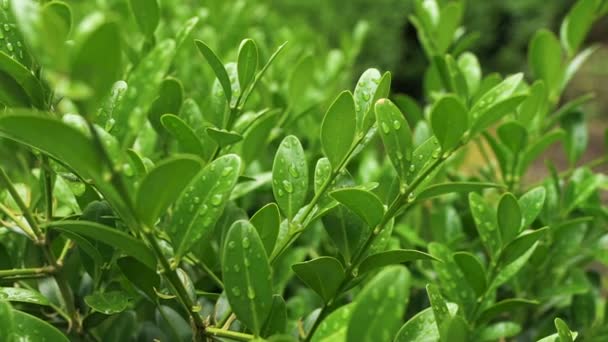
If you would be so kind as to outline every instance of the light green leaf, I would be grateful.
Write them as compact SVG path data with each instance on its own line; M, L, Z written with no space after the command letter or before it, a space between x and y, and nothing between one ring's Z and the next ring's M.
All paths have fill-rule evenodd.
M12 80L20 87L23 92L35 107L40 108L44 108L44 102L42 86L36 77L24 66L0 50L0 71L6 74L4 84L6 84ZM27 106L22 93L16 89L10 89L6 88L1 90L15 92L17 96L22 98L18 98L14 100ZM10 102L5 104L10 105Z
M486 248L486 249L491 256L497 256L502 245L500 233L496 219L495 210L484 202L484 198L480 195L476 193L469 193L469 205L482 243Z
M548 230L548 227L544 227L530 232L525 232L521 234L515 239L506 245L501 253L499 260L499 266L505 266L513 262L521 256L532 247L535 243L541 239Z
M108 292L95 292L85 297L84 300L89 307L98 312L108 315L119 313L127 309L129 305L129 298L127 294L121 291L110 291Z
M541 29L535 34L530 43L528 50L528 63L534 75L538 78L543 80L549 91L551 100L555 100L558 95L559 90L561 86L564 75L564 68L562 62L562 52L559 40L555 36L551 31Z
M513 312L518 309L525 308L539 304L539 302L532 300L517 298L512 298L498 302L483 310L480 314L478 320L481 322L488 322L494 318L505 312Z
M597 11L599 8L599 0L578 0L572 7L562 22L560 29L560 38L562 45L568 53L569 56L573 56L578 50L581 44L584 40L592 25L597 15Z
M347 341L359 341L364 342L381 341L388 341L394 336L398 329L409 300L410 274L405 267L399 266L389 266L380 271L363 289L357 296L355 300L355 305L347 330Z
M407 262L419 260L432 260L442 262L438 259L429 254L420 251L407 249L400 249L398 250L391 250L371 255L362 261L358 269L358 273L363 274L377 268L382 268L389 265L400 264Z
M407 182L410 183L414 181L416 177L424 171L429 164L437 159L441 156L441 149L437 140L434 136L432 136L416 147L412 155L412 162L407 173ZM436 168L428 177L423 180L418 187L420 189L424 189L427 184L433 181L434 176L441 168Z
M238 58L237 67L239 83L242 89L246 89L253 80L257 70L258 58L258 52L257 47L253 40L249 39L244 39L241 43L238 54Z
M445 194L454 193L462 193L477 192L489 188L504 188L504 185L494 183L472 182L451 182L447 183L444 183L432 185L428 187L423 190L416 196L416 200L420 201L440 196Z
M263 243L265 249L268 255L272 253L277 239L280 223L280 214L278 206L274 203L270 203L260 209L251 217L250 222L256 229Z
M218 146L223 147L229 146L238 142L242 140L243 136L238 133L233 131L229 131L212 127L207 127L206 131L210 138L218 144Z
M4 287L0 287L0 299L5 300L11 302L16 302L31 303L41 305L50 305L49 300L37 291L25 288Z
M518 116L517 118L520 123L526 127L530 127L533 123L533 128L537 127L538 123L542 123L542 121L545 116L548 109L548 93L544 81L540 80L536 80L529 89L529 96L522 103L518 110Z
M471 94L475 94L479 88L481 80L482 74L481 68L478 60L476 56L472 53L468 52L464 52L459 56L457 61L459 69L460 69L465 79L467 86L468 92Z
M528 135L527 129L522 125L515 121L510 121L505 123L498 127L497 133L501 141L514 155L518 155L527 145Z
M148 39L152 39L155 31L159 23L160 17L160 10L159 5L157 0L129 0L130 9L141 32L146 35Z
M373 103L373 98L381 78L381 74L377 69L371 68L362 73L358 81L354 91L354 97L357 125L357 131L359 132L364 131L363 126L365 116L372 108Z
M439 333L432 308L428 308L419 312L409 320L402 326L394 340L394 342L435 342L439 341ZM455 315L458 309L457 305L453 303L447 303L447 306L450 316Z
M501 285L508 281L524 267L538 244L534 244L533 246L528 249L525 253L509 264L497 268L498 273L491 283L490 283L488 291L491 292L496 290ZM513 243L518 240L516 240L511 243Z
M206 159L207 157L205 149L200 139L191 127L178 116L171 114L164 114L160 119L162 126L177 140L180 152L194 154Z
M335 171L339 168L349 152L352 146L355 137L356 129L356 117L355 104L352 95L349 91L343 91L331 105L325 115L321 127L321 143L324 152Z
M474 291L479 296L483 295L486 288L487 287L486 274L485 270L479 259L472 254L467 252L458 252L453 254L453 258L457 265L462 271L467 282Z
M503 244L507 244L519 233L522 222L522 216L520 207L517 200L513 194L509 193L505 193L501 198L498 205L497 214L497 221L500 231Z
M279 207L288 219L291 220L299 209L303 206L308 190L308 169L303 149L297 137L293 136L287 136L281 143L276 153L273 164L272 172L274 196Z
M254 122L248 131L244 134L241 156L245 164L248 164L260 157L260 152L265 151L266 143L270 138L270 134L280 116L276 114L270 114Z
M575 337L574 337L567 324L560 318L556 318L554 321L555 326L558 332L558 334L560 342L573 342Z
M397 106L393 104L390 100L385 99L381 99L376 102L375 107L376 118L379 128L380 135L384 144L386 152L389 156L391 162L402 181L406 180L407 175L411 170L411 163L413 150L412 135L410 128L405 118Z
M99 241L107 245L121 250L122 252L135 258L152 270L156 270L156 258L152 251L140 240L119 230L98 223L87 221L73 221L65 220L51 223L48 227L55 230L71 232L94 240Z
M450 320L451 316L448 310L447 304L445 300L441 294L438 287L432 284L427 284L426 289L427 295L432 309L436 324L440 332L440 336L443 329L444 324Z
M337 190L331 192L330 195L339 202L365 221L370 227L375 227L382 221L384 214L384 207L376 195L366 190L355 188L346 188Z
M271 310L273 300L272 295L271 269L262 243L255 229L249 222L240 220L234 223L228 231L222 257L222 271L228 300L238 319L242 322L258 336Z
M543 207L546 195L546 191L543 186L539 186L530 190L520 197L518 201L519 205L521 209L522 221L522 228L529 227L540 213Z
M154 227L157 220L166 210L179 196L190 182L193 177L201 170L202 164L199 159L187 156L177 156L162 161L144 177L137 191L136 200L136 208L140 219L150 228Z
M344 270L340 262L336 259L332 257L320 257L309 261L293 264L292 269L299 278L318 294L321 296L325 303L327 303L333 299L340 287L345 275Z
M517 323L509 321L500 322L489 325L484 328L479 332L478 339L479 341L483 342L487 341L488 342L500 340L504 340L510 337L514 337L520 333L522 329L521 325Z
M173 215L173 219L168 232L171 237L175 247L175 256L178 260L182 257L201 239L208 237L223 211L232 191L235 186L240 172L241 162L239 157L233 154L229 154L221 157L206 166L191 182L189 187L182 194L178 200Z
M220 84L227 102L229 104L231 103L232 95L231 81L225 68L222 62L208 45L206 45L203 41L195 40L196 45L200 52L208 62L216 76Z
M10 304L6 301L0 299L0 315L3 319L0 322L0 336L4 336L7 341L5 342L16 342L15 334L14 336L15 330L15 326L13 310Z
M14 335L21 341L62 342L69 342L68 338L56 328L44 321L34 316L17 310L13 310L14 331Z
M312 337L311 342L346 342L346 334L348 323L350 319L355 305L353 302L349 304L345 305L334 311L324 319Z

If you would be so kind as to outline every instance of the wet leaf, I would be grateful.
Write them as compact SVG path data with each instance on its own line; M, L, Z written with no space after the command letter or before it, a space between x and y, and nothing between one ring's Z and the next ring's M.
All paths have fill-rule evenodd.
M292 269L299 278L318 294L322 297L325 303L327 303L334 298L344 278L344 269L337 259L330 257L320 257L312 260L292 265Z
M279 207L285 216L290 220L294 217L296 213L304 204L308 190L308 169L303 149L298 139L294 136L287 136L281 143L277 151L274 159L272 171L273 187L274 196Z
M334 170L338 169L348 154L354 141L356 130L356 116L355 105L352 94L347 91L341 93L331 105L325 115L321 127L321 145Z

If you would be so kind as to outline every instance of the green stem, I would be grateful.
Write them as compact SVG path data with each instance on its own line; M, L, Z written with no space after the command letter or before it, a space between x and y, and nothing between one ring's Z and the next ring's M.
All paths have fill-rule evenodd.
M0 212L2 212L7 216L33 241L37 243L38 242L38 238L34 232L32 231L30 227L26 225L20 220L11 212L9 208L0 203Z
M50 223L53 217L53 186L52 171L48 157L44 154L42 157L42 165L41 169L44 188L44 194L46 205L46 221Z
M3 278L17 276L21 276L38 275L43 274L47 275L52 273L56 270L50 266L43 266L45 267L29 268L12 269L4 270L0 270L0 279Z
M244 333L227 330L211 327L207 327L205 334L208 336L213 337L217 337L230 339L236 341L248 341L254 339L254 335Z
M40 239L42 238L44 234L38 225L32 214L23 200L14 186L12 182L6 173L3 168L0 168L0 176L8 191L11 196L17 205L21 210L23 215L30 226L34 234Z

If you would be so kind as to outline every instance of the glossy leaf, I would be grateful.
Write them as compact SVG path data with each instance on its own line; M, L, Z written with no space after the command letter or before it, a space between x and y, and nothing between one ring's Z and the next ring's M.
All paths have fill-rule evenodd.
M480 85L481 79L482 74L480 65L478 60L476 56L469 52L465 52L459 56L457 61L459 69L460 69L466 82L469 93L474 94L478 89Z
M531 69L535 76L544 81L549 91L551 98L555 98L562 81L563 76L562 53L560 43L552 32L545 30L538 30L530 42L528 50L528 62Z
M509 321L500 322L489 325L481 330L478 337L479 341L494 341L511 337L513 337L520 333L522 329L521 325L517 323Z
M476 193L469 193L469 205L474 219L478 234L479 234L481 241L490 255L496 256L500 250L502 245L500 233L498 226L494 209L487 205L482 197Z
M440 330L440 336L443 327L445 323L449 321L451 317L445 300L441 294L438 287L432 284L427 284L426 289L427 295L434 315L435 321Z
M469 285L475 292L479 296L483 295L485 290L487 286L486 276L486 272L483 266L477 257L470 253L466 252L458 252L453 254L453 258L456 263L463 273L466 280Z
M503 243L508 243L519 233L522 222L522 216L520 207L517 200L513 194L509 193L505 193L501 198L498 205L497 214L497 221Z
M223 211L225 205L229 198L232 191L236 184L240 170L241 162L238 156L231 154L220 157L209 164L191 181L190 186L181 195L176 204L173 215L173 219L168 232L174 242L176 258L181 258L200 240L208 237Z
M222 259L222 271L228 300L238 319L242 322L258 336L266 319L271 311L273 300L272 296L271 269L262 242L253 226L248 221L237 221L232 225L227 234Z
M69 342L68 338L56 328L44 321L36 317L21 311L13 310L13 319L15 328L14 333L20 340L31 341L42 341L65 342Z
M312 260L292 265L292 269L299 278L318 294L321 296L325 303L327 303L333 299L343 280L345 275L343 267L337 259L330 257L320 257Z
M525 127L518 123L514 121L509 122L505 123L498 127L497 133L500 138L501 142L515 155L519 154L521 150L525 148L527 144L528 133Z
M325 318L316 331L311 340L313 342L341 342L346 341L346 330L354 308L354 304L352 303L343 306L334 311Z
M466 109L457 97L448 95L441 98L434 106L431 113L431 125L434 133L443 151L450 151L457 147L462 137L468 128L468 114Z
M202 157L206 157L205 149L203 146L201 141L191 127L187 124L178 116L171 114L164 114L160 119L163 127L177 140L180 151L187 153L198 155Z
M492 183L470 182L451 182L449 183L445 183L433 185L426 188L419 193L415 198L420 201L428 199L451 193L465 193L481 191L488 188L503 188L504 186L500 184Z
M330 194L331 196L366 222L371 227L375 227L382 221L384 214L384 207L376 195L366 190L355 188L346 188L333 191Z
M121 250L124 254L132 256L152 270L156 270L156 258L151 250L141 241L119 230L96 223L88 221L71 221L66 220L54 222L48 227L55 230L64 231L68 231L103 243Z
M159 5L157 0L129 0L130 8L137 24L141 32L149 38L153 37L155 30L159 23L160 16L160 12Z
M412 135L409 125L396 105L386 99L381 99L376 102L375 107L376 119L378 123L380 135L391 162L401 179L405 180L407 174L410 170L413 150Z
M538 305L539 302L531 300L516 298L508 299L496 303L485 309L480 313L479 320L482 322L487 322L498 316L503 313L508 312L512 312L519 309L531 306Z
M463 272L460 269L458 265L453 258L453 254L448 247L439 243L433 242L428 245L429 253L443 262L434 262L433 267L437 273L441 286L442 284L443 294L448 301L461 303L464 307L460 309L467 312L471 308L472 303L475 303L476 295L474 291L468 284ZM453 285L448 287L447 284Z
M148 115L149 121L157 132L162 132L162 116L169 113L176 114L180 113L182 104L184 99L184 91L182 83L178 79L171 77L166 77L160 85L158 96L154 101L149 110Z
M299 209L304 205L308 189L308 169L303 149L298 139L294 136L287 136L281 143L276 153L272 167L273 189L274 196L279 207L286 217L291 220Z
M541 239L548 230L548 228L546 227L530 232L525 232L519 235L517 238L506 245L500 256L499 263L501 265L507 265L513 262L527 251L540 239Z
M391 250L371 255L362 261L358 269L359 274L363 274L375 269L385 267L389 265L400 264L407 262L419 260L428 260L441 261L431 255L417 250L400 249L398 250Z
M570 56L574 55L590 30L599 7L599 1L595 0L579 0L572 7L562 22L560 29L560 39L563 46Z
M254 78L255 74L257 70L258 58L258 52L257 47L253 40L249 39L244 39L241 43L238 54L238 61L237 66L239 83L242 89L247 88Z
M123 257L116 261L117 264L122 273L134 287L143 293L145 297L152 302L156 302L157 296L155 291L160 288L160 277L156 272L156 270L149 269L135 258L129 257Z
M180 156L164 160L160 163L145 176L138 189L136 197L136 206L139 217L149 227L153 227L156 221L166 210L180 195L189 183L192 178L201 170L201 163L198 159L186 156Z
M232 95L232 91L231 82L223 63L221 61L209 46L202 41L196 39L195 43L199 51L204 57L207 61L211 67L222 88L224 95L226 99L227 103L231 104Z
M534 188L527 192L519 198L518 202L521 209L522 223L523 228L529 227L534 221L540 213L543 207L545 200L546 195L546 191L544 187L541 186Z
M262 241L267 254L270 255L274 248L279 231L280 221L280 214L278 206L274 203L270 203L260 209L251 217L250 222L256 229Z
M330 106L325 115L321 127L321 145L334 170L337 170L348 154L353 144L356 132L356 116L355 105L352 94L346 90L340 94Z
M16 302L31 303L41 305L50 305L49 300L37 291L25 288L5 287L0 287L0 298L9 302Z
M96 292L85 297L84 300L89 307L96 311L104 314L109 315L115 314L124 311L129 305L129 298L124 292L118 291L111 291L107 292Z
M364 287L355 300L355 305L347 330L347 341L359 341L363 342L368 341L389 340L394 336L398 329L409 299L410 275L406 268L399 266L390 266L385 268L379 273Z
M403 325L395 337L394 342L424 342L439 341L439 332L432 309L430 307L419 312ZM448 312L451 316L455 315L458 309L457 305L453 303L447 303Z
M17 83L17 84L22 90L34 106L40 108L44 107L43 91L42 86L36 77L27 69L8 55L1 51L0 52L0 71L7 74L6 77ZM3 91L8 91L11 89L3 89ZM21 100L15 100L18 101L25 101L25 99Z
M238 142L244 138L240 134L236 133L236 132L213 128L214 127L209 127L206 131L210 138L217 143L218 146L223 147L229 146Z

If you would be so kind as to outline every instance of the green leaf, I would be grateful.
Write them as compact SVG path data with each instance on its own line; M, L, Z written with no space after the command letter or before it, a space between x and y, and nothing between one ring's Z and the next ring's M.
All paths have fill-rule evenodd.
M467 252L458 252L453 254L453 259L461 270L468 284L475 292L478 296L482 296L487 287L486 274L485 270L479 259L472 254Z
M560 342L572 342L574 341L574 337L567 324L560 318L556 318L554 321L555 326L558 332L558 334Z
M532 128L537 127L538 123L541 123L548 109L548 93L544 81L540 80L536 80L529 89L529 96L521 105L518 109L518 120L523 126L528 127L533 124Z
M478 318L479 322L488 322L503 313L511 313L522 308L526 308L531 306L538 305L540 302L532 300L517 298L512 298L498 302L483 310L480 314Z
M225 245L223 250L222 269L227 298L238 319L242 322L258 336L263 324L270 313L273 300L272 296L271 269L262 242L255 229L249 222L240 220L234 223L227 233Z
M546 195L546 191L543 186L539 186L532 189L527 192L519 198L518 202L521 209L522 223L523 228L529 227L534 221L540 213L543 207L545 200Z
M564 145L570 166L574 166L580 159L586 151L589 138L587 124L584 114L578 111L570 113L561 119L560 125L566 133Z
M155 270L149 269L135 258L129 257L123 257L116 261L117 264L122 273L134 287L140 291L147 299L154 303L157 301L156 289L160 289L160 277Z
M243 136L235 132L216 128L212 127L207 127L206 131L210 138L217 143L219 147L224 147L232 145L242 140Z
M280 116L275 113L272 113L254 122L250 128L245 134L243 139L241 156L245 164L248 164L260 157L260 151L265 151L266 143L269 140L271 132Z
M521 234L515 239L506 245L501 253L499 260L499 266L504 266L509 264L513 262L521 256L532 247L535 243L541 239L548 230L548 227L544 227L530 232L525 232Z
M599 1L595 0L578 0L572 7L562 22L560 29L560 38L562 45L568 53L569 56L573 56L578 50L588 33L597 15L597 11L599 8Z
M373 104L373 98L381 78L381 74L376 68L371 68L364 71L358 81L354 91L354 98L356 113L357 131L360 132L364 131L364 119L368 112L370 111Z
M17 310L13 310L14 334L21 341L41 341L64 342L69 342L68 338L56 328L44 321L34 316Z
M173 215L173 219L168 232L174 242L175 256L178 260L182 257L200 240L209 237L226 204L237 181L241 165L240 158L236 155L231 154L220 157L209 164L191 181L190 186L181 195L176 204Z
M82 41L75 46L75 51L71 60L71 76L76 81L82 82L88 86L92 91L93 95L99 97L106 94L111 88L114 83L119 80L122 75L122 54L120 44L121 38L118 23L110 21L104 21L102 17L97 20L89 20L80 25L76 34L76 42ZM91 111L97 108L101 98L94 97L87 107ZM103 73L98 71L103 69Z
M177 156L166 159L161 162L144 177L137 191L136 200L136 209L140 219L150 228L154 227L157 220L166 210L180 195L193 178L201 169L201 162L199 159L187 156Z
M185 42L189 40L192 35L192 33L197 26L200 20L199 17L196 16L191 18L186 21L178 32L176 36L176 46L179 51Z
M415 315L403 325L395 337L394 342L424 342L439 341L439 333L432 308L428 308L419 312ZM458 310L458 306L453 303L447 303L447 306L450 316L454 316Z
M273 300L270 313L268 316L261 333L261 336L266 337L284 333L287 331L287 323L288 325L287 317L286 304L283 298L279 295L273 295Z
M538 157L542 153L550 146L554 143L561 140L565 138L566 134L563 130L554 130L544 135L538 140L530 144L525 150L521 156L521 160L518 166L517 175L523 175L531 163L535 161Z
M10 304L6 301L0 299L0 317L2 317L2 320L0 320L0 336L4 336L7 342L16 342L15 329L14 317L13 310Z
M329 210L326 215L322 217L323 225L331 241L337 248L346 261L350 261L357 248L369 231L369 227L365 223L365 222L344 206L336 206Z
M496 276L490 284L488 288L488 292L492 292L499 288L498 287L506 282L519 272L526 264L530 258L536 248L537 244L535 244L531 247L515 260L507 265L497 268L498 272ZM512 242L513 244L517 239Z
M400 249L398 250L391 250L372 255L362 261L358 269L358 274L363 274L377 268L382 268L389 265L400 264L407 262L419 260L432 260L441 262L440 260L429 254L420 251L407 249Z
M157 0L129 0L130 9L141 32L146 35L148 39L152 39L155 31L159 23L160 17L160 10L159 5Z
M562 63L562 52L560 43L553 33L544 29L540 29L534 36L530 42L528 50L528 63L534 75L538 78L543 80L549 91L550 97L553 101L557 98L564 74L564 67Z
M384 214L384 207L382 203L378 198L378 197L371 192L362 189L354 188L347 188L336 190L331 192L330 195L339 202L365 221L370 227L376 227L382 221Z
M304 152L300 142L297 137L292 135L284 138L277 151L274 160L272 169L273 187L274 196L279 207L289 220L293 219L297 211L303 206L308 190L308 169Z
M519 73L508 77L498 84L493 87L481 96L474 104L469 113L469 120L471 127L471 133L479 132L505 115L515 110L520 103L525 99L525 96L518 96L514 94L523 80L523 74Z
M505 340L510 337L514 337L520 333L522 329L521 325L517 323L509 321L505 321L492 324L485 327L479 332L477 339L482 342L486 341L488 342L500 340Z
M148 120L157 132L162 132L162 128L161 117L165 114L176 114L180 113L181 108L184 98L184 91L182 83L178 79L171 77L167 77L162 81L157 97L152 104L148 113Z
M445 53L455 39L456 35L456 31L460 25L463 14L463 4L459 2L449 2L444 4L440 10L440 19L437 24L437 29L434 33L436 38L436 44L438 49L438 53L441 54Z
M16 302L31 303L41 305L50 305L49 300L37 291L25 288L4 287L0 287L0 299L5 300L11 302Z
M405 118L396 105L389 100L385 99L381 99L376 102L375 107L376 118L379 128L380 135L391 162L400 177L404 182L410 170L413 150L412 135L410 128Z
M202 143L192 128L178 116L171 114L165 114L159 119L163 126L177 141L181 152L193 154L206 158L207 156Z
M122 142L122 147L130 147L147 120L147 116L150 107L157 96L160 87L170 66L174 56L175 50L175 41L168 39L157 44L140 62L130 74L126 84L130 85L113 113L115 122L111 132Z
M243 107L246 103L249 97L270 66L276 58L283 50L287 44L287 41L279 46L269 58L266 63L256 75L253 81L251 86L247 89L245 89L240 103L240 107Z
M440 334L442 342L465 342L469 341L469 327L463 317L459 315L452 317L440 328Z
M363 342L370 341L389 340L394 336L398 329L409 300L410 274L407 269L401 266L389 266L380 271L363 289L357 296L355 300L355 305L347 330L347 341L359 341Z
M110 291L108 292L95 292L85 297L84 300L89 307L98 312L108 315L119 313L127 309L129 305L129 298L127 294L121 291Z
M486 249L491 256L497 256L502 245L500 233L496 219L496 215L494 209L485 203L484 198L480 195L476 193L469 193L469 203L472 215L474 219L476 227L482 243L486 248Z
M441 294L438 287L432 284L427 284L426 289L427 295L433 311L434 318L441 335L442 329L445 323L449 321L451 317L445 300Z
M314 79L312 76L314 74L315 60L312 55L306 54L296 62L289 76L287 87L288 92L287 96L290 101L290 105L296 109L299 109L305 106L309 103L308 93L310 88L313 83Z
M246 89L253 80L257 70L258 58L258 52L257 47L253 40L249 39L244 39L241 43L238 54L238 60L237 67L239 83L242 89Z
M518 155L527 145L528 133L525 127L515 121L511 121L505 123L498 127L497 133L501 141L514 155Z
M482 74L481 68L478 60L476 56L472 53L468 52L464 52L459 56L457 61L459 69L460 69L465 79L468 91L471 94L475 94L479 88L481 80Z
M256 229L263 243L265 249L268 255L272 253L277 239L280 223L280 214L278 206L274 203L270 203L260 209L251 217L250 222Z
M343 91L330 106L325 115L321 127L321 144L324 152L334 169L337 170L347 156L353 144L356 131L356 117L355 104L352 95L349 91Z
M293 264L292 269L299 278L318 294L321 296L325 303L327 303L333 299L340 287L345 275L344 270L341 264L337 259L330 257L320 257L309 261Z
M505 244L509 242L520 232L522 221L522 216L520 207L517 200L513 194L509 193L505 193L500 199L497 211L497 221L503 243Z
M412 162L406 175L408 184L409 183L413 182L417 176L423 172L430 163L440 157L441 153L441 149L437 140L434 136L432 136L416 147L412 155ZM431 173L417 188L423 188L430 182L431 182L439 169L438 167L435 172Z
M156 270L156 258L152 251L141 241L119 230L100 224L88 221L73 221L65 220L50 223L48 227L55 230L71 232L80 235L99 241L103 243L121 250L122 252L135 258L152 270Z
M426 188L419 193L416 197L417 200L420 201L440 196L445 194L454 193L462 193L477 192L489 188L504 188L504 185L493 183L471 182L452 182L448 183L444 183L432 185Z
M351 303L346 305L345 305L334 311L325 318L312 337L311 342L345 342L348 323L351 317L355 304Z
M198 49L207 61L211 67L217 78L222 88L225 97L228 104L231 104L232 94L231 82L224 65L214 52L204 42L199 40L195 40L196 45Z
M6 74L7 82L10 80L16 82L34 106L38 108L44 108L44 99L42 86L36 77L24 66L0 50L0 71ZM11 90L7 88L1 91L6 91ZM26 101L18 99L14 101Z

